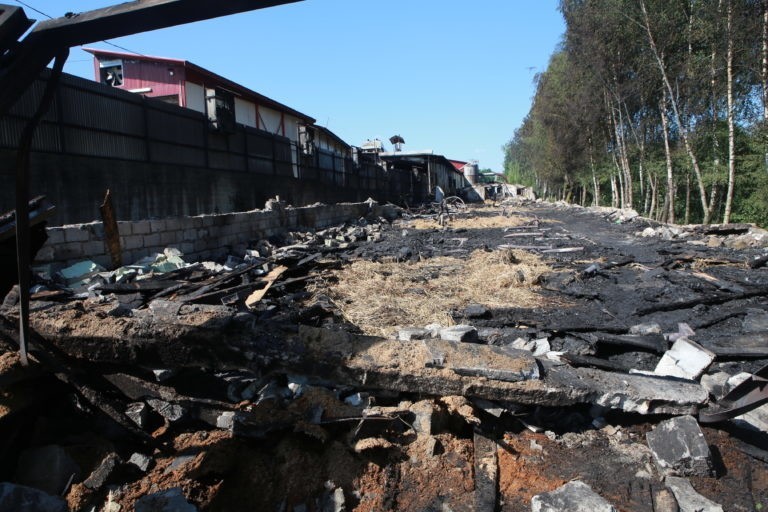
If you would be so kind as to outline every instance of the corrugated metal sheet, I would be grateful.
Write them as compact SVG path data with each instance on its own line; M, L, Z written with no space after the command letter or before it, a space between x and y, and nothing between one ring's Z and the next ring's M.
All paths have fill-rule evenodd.
M153 140L150 144L150 161L159 163L180 165L198 167L205 167L206 163L206 151L202 148L198 148L165 143Z
M272 144L273 136L270 136L263 132L247 130L247 145L248 155L253 156L257 156L271 159L273 155Z
M132 160L142 160L146 158L147 151L145 140L141 138L128 137L124 135L92 131L94 130L69 127L64 132L64 144L67 152L72 154Z
M145 132L144 114L141 105L132 103L93 96L86 91L70 88L62 89L61 102L61 109L62 121L66 124L95 130L122 133L134 136L144 136Z
M192 118L179 112L168 112L159 108L147 108L147 134L150 139L183 145L194 146L203 146L205 138L205 130L207 121L199 113L196 118ZM182 110L180 107L174 110Z

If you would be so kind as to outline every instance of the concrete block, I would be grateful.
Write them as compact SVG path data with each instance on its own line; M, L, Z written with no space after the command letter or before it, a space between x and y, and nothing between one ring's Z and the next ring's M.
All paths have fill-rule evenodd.
M534 496L531 501L531 512L617 512L616 508L603 498L592 490L588 485L580 481L576 480L568 483L553 491Z
M151 233L151 226L149 220L143 220L132 223L132 234L139 235L143 235Z
M160 244L163 246L167 246L175 244L179 241L179 237L180 233L179 231L167 231L160 234Z
M430 331L426 329L422 328L409 327L398 330L398 339L401 341L406 341L419 340L424 339L430 336Z
M0 483L0 511L24 511L47 512L65 512L69 511L66 501L58 496L54 496L33 488L6 482Z
M105 254L106 250L103 241L92 241L90 242L86 242L82 244L82 251L85 256L89 257Z
M694 380L701 376L714 360L715 354L696 343L685 338L679 338L674 343L671 349L665 352L654 371L656 375L670 376Z
M478 338L477 329L472 326L461 324L453 326L440 330L440 338L444 340L451 341L469 343L477 342Z
M151 233L153 234L143 236L143 247L147 249L154 247L157 247L161 245L160 239L160 235L157 233Z
M201 217L202 226L205 227L211 227L216 225L217 224L217 220L215 216L207 215Z
M133 222L127 221L118 221L117 223L118 227L118 231L121 236L127 236L133 234Z
M188 217L188 219L191 223L191 226L195 228L199 228L203 227L204 223L203 217L201 216L195 216L193 217Z
M141 472L145 473L152 467L154 462L152 458L146 455L137 452L132 454L127 463L137 467Z
M178 218L169 218L165 220L165 231L177 231L183 229L183 223L182 219Z
M187 228L189 229L184 229L181 234L181 239L185 241L194 241L197 237L198 230L193 228Z
M668 476L665 480L665 484L673 493L677 501L680 512L723 512L722 506L706 498L697 492L687 479L678 477Z
M144 246L144 236L139 234L140 235L133 235L125 236L121 237L121 246L124 250L128 250L128 251L141 248Z
M154 219L149 221L150 225L150 229L151 233L158 233L166 230L166 219Z
M64 234L65 242L85 242L91 240L91 235L89 231L85 229L78 227L69 227L64 230Z
M710 450L703 433L696 420L693 416L687 415L674 418L660 422L652 431L646 434L646 439L659 469L664 474L680 476L712 476L713 468Z
M195 244L191 242L183 242L179 244L178 243L179 248L184 255L189 255L189 254L194 252L195 250Z
M65 241L65 237L64 232L66 231L62 228L59 227L55 228L47 228L46 233L48 237L47 243L53 245L61 244Z
M80 474L80 468L62 447L57 445L49 445L40 447L27 449L20 454L15 481L20 484L38 489L52 495L60 495L74 474L76 482Z

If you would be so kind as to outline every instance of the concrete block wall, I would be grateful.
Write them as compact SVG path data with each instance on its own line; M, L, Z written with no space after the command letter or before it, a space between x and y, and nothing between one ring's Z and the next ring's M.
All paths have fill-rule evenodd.
M250 242L288 231L304 229L322 228L356 220L371 214L377 216L382 215L382 207L365 203L343 203L330 205L317 204L312 206L218 214L135 221L118 221L124 264L130 264L146 256L161 252L167 247L174 247L181 251L188 262L212 260L231 254L241 257ZM61 267L86 259L92 260L108 268L111 262L104 243L104 229L101 221L47 228L48 240L38 253L34 264Z

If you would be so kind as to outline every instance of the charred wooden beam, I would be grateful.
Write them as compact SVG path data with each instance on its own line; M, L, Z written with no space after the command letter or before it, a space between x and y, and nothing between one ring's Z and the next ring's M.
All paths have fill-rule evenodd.
M28 19L23 11L20 7L0 4L0 55L14 46L18 38L22 36L24 33L34 22Z
M225 2L211 2L207 0L138 0L81 13L71 13L64 17L40 22L9 57L10 64L0 71L0 116L4 115L53 58L63 49L103 40L244 12L296 2L302 0L229 0Z
M634 315L643 316L658 312L666 312L692 308L698 305L717 305L733 301L768 295L768 287L761 286L741 293L714 293L710 295L694 299L660 304L639 309L634 312Z
M593 343L608 345L619 347L626 347L654 352L660 354L664 353L668 347L667 343L663 336L659 334L643 335L621 335L598 332L590 333L568 333L574 336L579 337Z

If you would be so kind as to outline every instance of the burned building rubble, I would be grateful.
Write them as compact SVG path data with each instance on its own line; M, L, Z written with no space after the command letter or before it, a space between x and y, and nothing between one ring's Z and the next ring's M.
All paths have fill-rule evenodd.
M40 510L585 510L760 510L768 500L768 373L765 232L749 225L661 226L626 210L592 209L517 200L499 205L450 209L446 227L438 222L441 210L413 209L383 218L379 209L336 225L295 227L235 246L215 261L194 261L175 247L112 271L76 264L35 283L31 311L30 366L19 364L16 295L9 292L0 315L0 421L2 461L0 510L17 510L21 502Z

